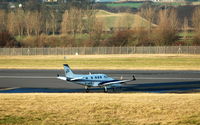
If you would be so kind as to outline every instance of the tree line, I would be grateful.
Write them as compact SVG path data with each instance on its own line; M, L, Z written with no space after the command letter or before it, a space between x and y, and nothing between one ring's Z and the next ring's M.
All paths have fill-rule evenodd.
M3 10L0 10L0 47L18 47L22 46L27 47L48 47L81 46L137 46L141 45L146 46L153 45L151 46L158 45L160 46L165 45L200 45L200 8L195 8L192 18L192 25L194 30L194 34L190 42L186 36L189 32L189 20L185 16L183 23L180 24L177 15L176 9L173 8L169 9L157 9L153 7L149 7L143 8L137 14L149 21L148 22L147 26L143 26L143 21L135 19L137 25L131 28L131 19L128 14L115 22L118 28L112 31L106 31L105 20L102 20L96 17L97 10L91 6L87 8L72 7L68 9L61 13L53 9L44 11L16 9L16 10L7 12ZM181 40L179 35L181 29L184 35ZM121 26L122 22L124 24L122 29Z

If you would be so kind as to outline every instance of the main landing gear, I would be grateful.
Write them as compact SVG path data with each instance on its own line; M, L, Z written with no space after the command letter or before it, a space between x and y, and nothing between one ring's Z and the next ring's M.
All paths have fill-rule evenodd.
M89 90L88 86L85 86L85 92L88 93L89 91Z
M87 86L85 86L85 92L88 93L89 91L89 87ZM104 86L104 92L107 93L108 93L108 90L107 86ZM115 92L117 88L112 88L113 92Z
M107 87L105 86L104 88L104 92L107 93L108 91Z

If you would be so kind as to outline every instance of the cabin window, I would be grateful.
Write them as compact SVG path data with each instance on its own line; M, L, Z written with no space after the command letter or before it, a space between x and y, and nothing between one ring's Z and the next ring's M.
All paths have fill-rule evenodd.
M85 78L88 79L88 77Z
M93 79L93 77L90 78Z
M100 79L102 79L102 76L100 76Z
M96 79L97 79L96 75L95 78Z

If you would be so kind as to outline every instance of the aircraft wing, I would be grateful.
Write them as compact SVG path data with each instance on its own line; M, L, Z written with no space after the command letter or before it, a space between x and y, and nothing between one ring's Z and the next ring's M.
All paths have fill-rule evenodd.
M136 80L135 76L133 74L133 79L131 80L117 80L109 81L101 83L100 82L101 86L106 86L114 84L122 84L128 82L130 82Z
M106 86L114 84L123 84L123 83L132 81L134 80L117 80L119 81L115 81L107 82L103 84L102 85L102 86Z

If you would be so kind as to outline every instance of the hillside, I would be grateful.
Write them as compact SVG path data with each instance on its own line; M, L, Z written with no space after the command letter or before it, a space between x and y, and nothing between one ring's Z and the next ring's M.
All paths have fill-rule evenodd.
M147 27L149 23L150 22L140 16L136 14L126 13L113 13L102 10L98 10L97 15L96 14L97 19L103 21L106 29L115 28L125 28L129 27L133 28L138 27ZM151 24L154 26L155 26L155 24Z

